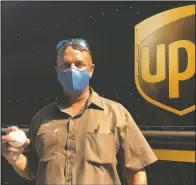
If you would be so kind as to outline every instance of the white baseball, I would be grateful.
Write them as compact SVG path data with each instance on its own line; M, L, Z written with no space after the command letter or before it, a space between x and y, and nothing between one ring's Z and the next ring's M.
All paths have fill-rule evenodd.
M11 146L16 147L21 147L26 141L26 137L27 139L25 132L24 132L21 130L15 130L17 131L13 131L8 134L10 136L11 136L13 140L16 140L14 141L8 142Z

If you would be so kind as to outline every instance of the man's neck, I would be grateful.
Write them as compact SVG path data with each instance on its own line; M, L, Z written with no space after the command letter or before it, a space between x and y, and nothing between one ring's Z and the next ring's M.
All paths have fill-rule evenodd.
M79 104L83 104L88 98L90 94L90 91L88 86L87 88L85 88L83 92L80 92L82 93L76 96L71 95L69 94L65 94L64 92L64 96L65 102L64 102L67 106L71 106Z

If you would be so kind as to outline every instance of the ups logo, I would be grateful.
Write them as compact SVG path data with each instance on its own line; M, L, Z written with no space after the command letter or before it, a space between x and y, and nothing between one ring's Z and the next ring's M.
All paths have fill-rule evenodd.
M141 22L135 26L135 80L137 88L140 93L146 100L155 105L171 112L182 116L195 110L195 74L196 70L195 61L195 5L186 6L177 8L166 11L151 17Z

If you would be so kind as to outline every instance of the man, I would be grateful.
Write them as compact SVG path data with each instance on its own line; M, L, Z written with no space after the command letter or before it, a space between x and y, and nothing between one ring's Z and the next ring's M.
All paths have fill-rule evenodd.
M56 101L48 105L39 111L33 118L29 130L28 138L24 146L19 149L10 146L6 143L12 139L7 135L12 130L16 130L16 127L11 127L7 129L7 134L2 137L2 141L4 144L3 155L13 167L20 176L30 180L36 178L36 185L90 184L121 184L120 180L120 176L116 166L119 162L122 167L121 173L125 174L127 185L147 185L147 179L145 171L145 167L155 162L157 159L147 142L128 111L119 103L100 97L93 89L89 87L89 81L93 74L95 65L92 62L91 50L87 42L81 39L72 39L70 40L64 40L58 43L57 48L57 61L56 68L58 80L63 87L64 95ZM27 145L29 152L26 156L22 153Z

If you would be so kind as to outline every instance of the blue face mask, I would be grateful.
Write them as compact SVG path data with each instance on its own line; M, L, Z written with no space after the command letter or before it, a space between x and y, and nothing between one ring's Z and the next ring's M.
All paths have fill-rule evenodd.
M80 93L85 89L89 82L90 78L90 74L88 70L89 69L83 70L73 67L71 67L71 68L63 72L58 72L58 80L62 86L64 91L64 92L69 93L75 95L79 94Z

